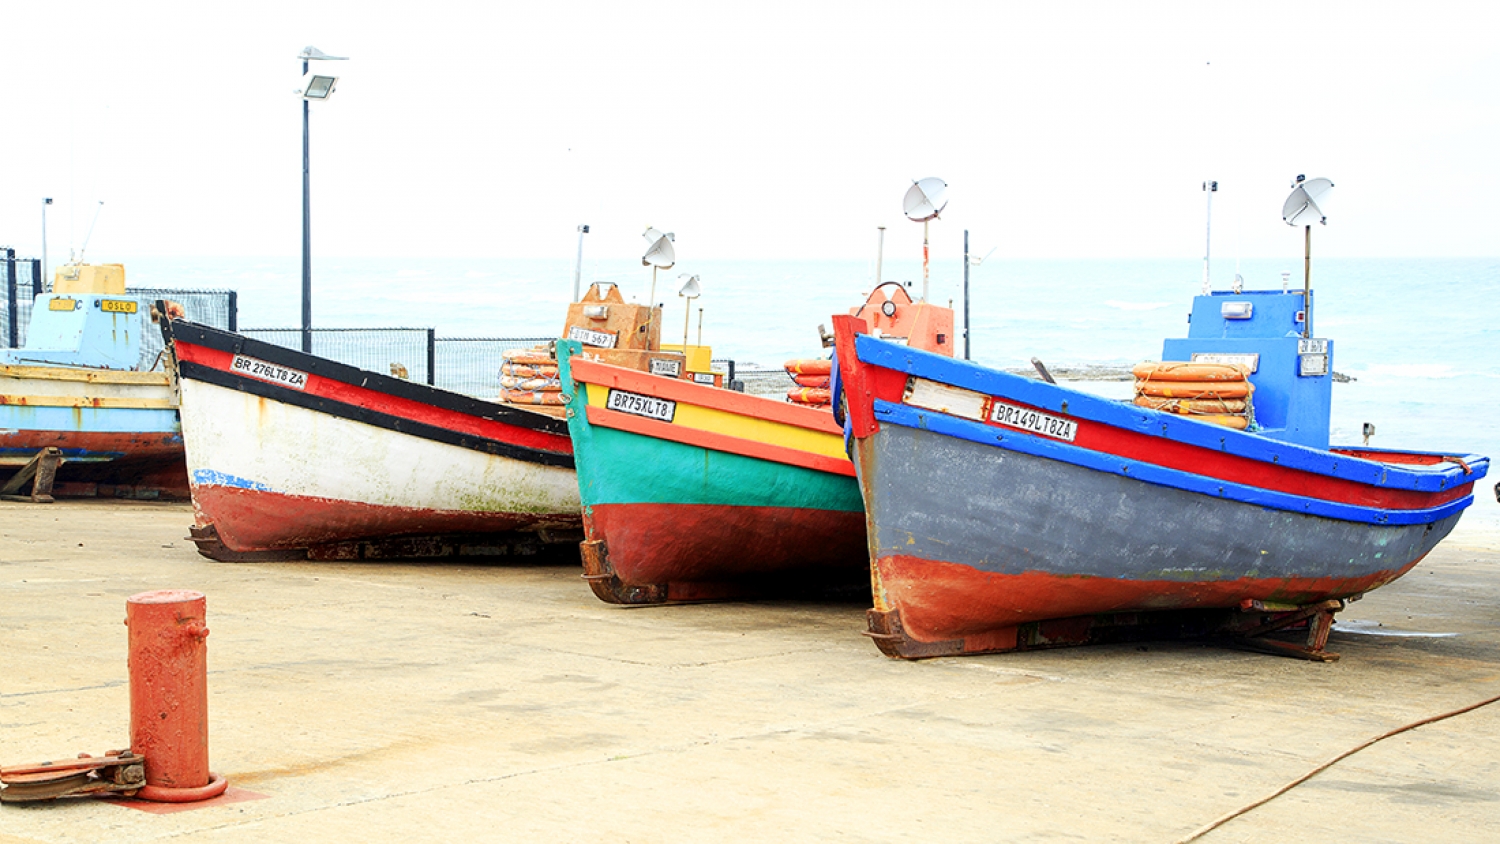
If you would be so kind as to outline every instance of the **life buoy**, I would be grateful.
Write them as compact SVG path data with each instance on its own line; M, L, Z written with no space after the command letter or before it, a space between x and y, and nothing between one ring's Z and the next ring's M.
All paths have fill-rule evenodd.
M502 388L499 395L503 401L516 404L549 405L558 406L566 404L562 392L524 391Z
M1253 386L1249 381L1226 382L1176 381L1152 381L1136 382L1136 395L1173 399L1212 400L1217 399L1243 399L1253 394Z
M799 404L818 406L831 404L831 391L826 388L811 388L801 387L790 390L787 395L788 401Z
M1192 419L1219 425L1238 430L1247 430L1249 423L1248 417L1237 415L1193 415Z
M561 392L561 385L559 380L554 378L520 378L505 376L500 377L500 386L505 389L528 392Z
M1247 410L1248 402L1243 399L1204 399L1200 400L1171 398L1142 395L1135 398L1134 405L1162 411L1188 415L1240 414Z
M802 387L815 388L820 388L825 389L830 387L831 375L794 374L793 379L796 384Z
M800 359L785 362L785 370L792 375L812 375L829 376L832 371L832 361L827 359Z
M554 357L548 353L545 347L534 347L527 349L507 349L502 352L502 359L512 363L530 365L557 365Z
M1247 379L1248 373L1245 368L1237 364L1186 362L1149 362L1141 362L1132 368L1132 374L1139 380L1148 381L1195 382L1226 382L1243 381Z
M557 378L559 374L559 369L557 365L515 363L507 360L501 366L500 373L502 377L507 376L518 378Z

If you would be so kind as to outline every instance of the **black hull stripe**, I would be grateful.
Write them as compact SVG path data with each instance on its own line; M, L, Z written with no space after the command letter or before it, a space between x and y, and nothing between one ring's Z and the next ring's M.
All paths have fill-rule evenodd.
M571 455L530 448L448 429L336 401L230 373L192 362L178 362L179 378L198 381L254 395L331 416L350 420L407 435L534 464L572 469L576 466Z
M395 397L414 401L441 409L493 420L510 425L567 437L568 431L565 420L467 396L438 388L362 369L241 335L182 320L163 321L162 330L170 348L173 337L186 343L232 354L243 354L283 366Z

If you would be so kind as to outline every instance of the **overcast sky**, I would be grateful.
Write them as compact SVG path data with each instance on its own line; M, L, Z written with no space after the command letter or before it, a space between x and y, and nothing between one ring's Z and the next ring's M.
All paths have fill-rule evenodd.
M300 248L301 47L347 56L335 97L312 106L312 195L315 256L572 257L577 223L591 224L591 256L639 256L647 224L678 233L678 258L864 258L874 251L876 225L888 225L887 254L919 249L921 226L903 219L900 199L913 179L936 175L949 182L949 209L932 229L933 250L952 256L966 227L975 244L1012 258L1202 257L1205 178L1221 184L1213 207L1216 257L1300 255L1302 237L1279 220L1294 175L1327 176L1337 184L1314 252L1328 256L1494 256L1500 191L1500 3L1239 3L651 2L78 3L55 0L9 4L0 56L6 95L0 239L27 255L40 253L42 197L50 195L49 258L81 245L99 202L105 202L87 257L98 261L169 255L296 256Z

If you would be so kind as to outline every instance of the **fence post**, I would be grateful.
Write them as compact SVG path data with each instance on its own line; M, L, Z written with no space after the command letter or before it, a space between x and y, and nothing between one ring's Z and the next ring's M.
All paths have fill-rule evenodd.
M41 263L40 259L30 259L31 269L31 275L33 282L33 298L46 292L41 274Z
M237 333L238 329L237 322L237 316L238 294L236 290L230 290L228 293L228 303L227 330L233 333Z
M435 386L435 364L436 360L435 349L435 328L427 328L427 384L431 386Z
M19 346L19 331L17 317L18 304L17 295L17 285L14 249L8 248L4 250L6 258L5 266L6 276L6 285L8 301L7 316L9 324L8 337L8 347L15 348Z

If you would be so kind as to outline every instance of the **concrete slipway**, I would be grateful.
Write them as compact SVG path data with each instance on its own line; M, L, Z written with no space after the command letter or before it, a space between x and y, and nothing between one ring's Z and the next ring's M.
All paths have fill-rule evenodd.
M1331 666L1189 643L1149 643L907 663L886 659L862 636L864 604L854 601L621 608L598 603L570 565L323 563L226 565L202 560L184 538L192 513L185 505L62 502L0 505L0 764L31 762L122 747L128 733L124 599L141 590L188 587L208 594L211 761L234 787L228 798L190 810L157 815L99 798L0 808L0 842L189 841L1174 841L1273 792L1332 758L1396 727L1500 696L1500 536L1463 527L1409 576L1353 605L1342 619L1383 625L1381 632L1451 633L1457 636L1395 636L1335 631L1329 646L1344 658ZM1274 800L1207 832L1199 841L1500 841L1500 705L1490 705L1396 735L1347 758Z

